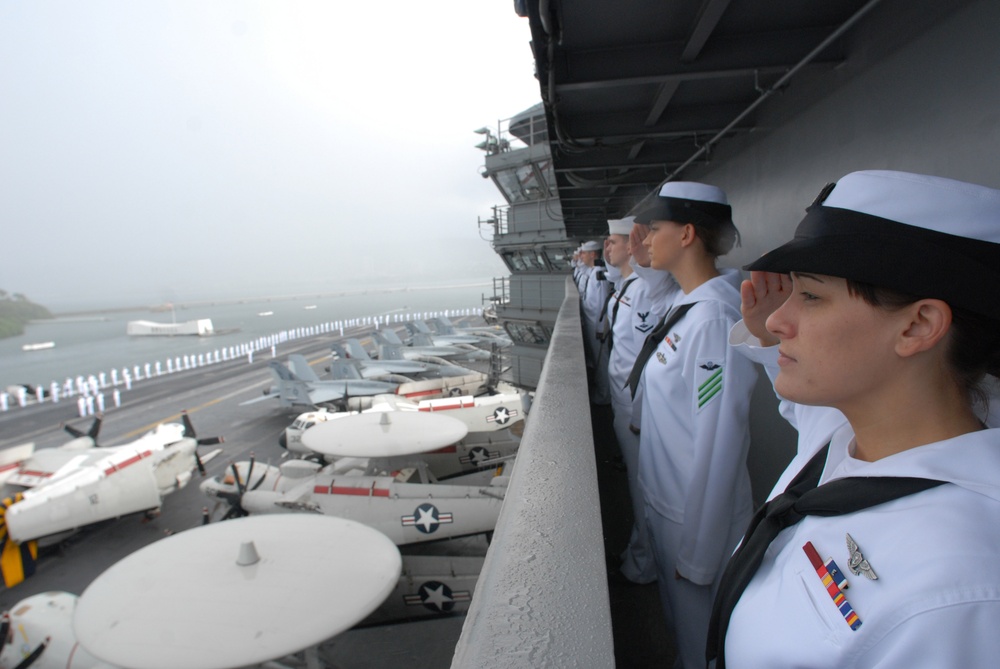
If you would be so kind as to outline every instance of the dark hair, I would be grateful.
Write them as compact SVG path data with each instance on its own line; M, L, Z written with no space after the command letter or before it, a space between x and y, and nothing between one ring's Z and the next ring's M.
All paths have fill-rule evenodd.
M953 314L947 353L947 358L957 383L968 392L971 401L980 403L988 409L988 395L983 384L985 375L1000 376L1000 324L993 319L967 310L949 305ZM859 297L872 306L892 311L900 309L923 298L902 292L848 279L847 286L850 294Z
M707 224L697 220L693 220L688 222L693 225L707 252L714 257L725 255L741 242L737 228L731 220L722 223L714 222Z

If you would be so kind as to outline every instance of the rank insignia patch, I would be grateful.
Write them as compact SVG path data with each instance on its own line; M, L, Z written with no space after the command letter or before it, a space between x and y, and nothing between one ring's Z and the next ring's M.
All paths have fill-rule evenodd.
M698 408L701 409L716 397L720 395L723 389L723 375L724 369L722 365L715 361L709 360L703 360L698 362L698 368L696 377L698 400Z

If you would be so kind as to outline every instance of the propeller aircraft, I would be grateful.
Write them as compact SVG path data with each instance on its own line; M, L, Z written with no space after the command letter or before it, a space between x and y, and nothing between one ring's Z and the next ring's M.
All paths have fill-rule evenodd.
M523 421L524 414L521 394L512 387L505 392L477 397L467 396L426 400L415 402L389 395L374 396L372 407L361 413L391 412L395 411L408 412L441 413L460 420L467 425L468 434L461 440L425 454L421 458L436 477L443 478L465 471L475 470L494 460L513 454L519 445L519 439L507 429ZM302 442L302 433L319 423L341 419L352 414L319 410L300 414L279 438L279 444L290 452L305 455L314 454Z
M311 451L336 460L331 464L306 460L289 460L279 467L258 464L253 460L231 464L228 475L205 480L200 487L205 496L230 504L225 518L250 514L317 513L351 519L376 528L398 545L493 532L506 489L507 477L502 474L503 467L455 476L439 483L415 455L453 444L467 435L467 427L462 421L442 415L416 412L383 412L358 414L315 425L303 434L302 443Z
M0 565L7 588L15 585L33 572L33 561L37 554L37 542L54 543L87 525L137 512L153 512L160 507L165 496L187 485L195 469L205 475L204 463L221 453L219 448L201 457L197 447L222 443L222 437L198 438L187 413L182 411L182 423L162 423L135 441L122 446L102 447L95 444L101 418L96 419L88 433L66 428L77 437L61 447L40 450L17 462L17 469L7 472L0 521L0 539L3 543Z

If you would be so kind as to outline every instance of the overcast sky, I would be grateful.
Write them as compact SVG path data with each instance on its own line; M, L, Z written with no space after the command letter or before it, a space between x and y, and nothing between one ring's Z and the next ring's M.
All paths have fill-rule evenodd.
M474 129L510 117L539 101L526 19L515 16L512 0L375 1L319 0L226 1L220 0L0 0L0 288L57 306L106 302L138 303L350 289L377 278L416 284L446 280L490 279L507 273L477 229L476 220L503 200L492 184L477 175L483 160Z

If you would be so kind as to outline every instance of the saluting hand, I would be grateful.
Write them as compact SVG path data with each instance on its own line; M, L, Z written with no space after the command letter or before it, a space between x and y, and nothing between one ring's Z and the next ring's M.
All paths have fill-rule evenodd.
M791 294L792 284L789 275L770 272L752 271L749 280L744 280L741 285L741 312L748 331L760 340L763 346L777 345L780 341L766 329L766 322L769 316L782 305Z
M641 224L634 224L629 236L629 250L638 265L642 267L650 267L650 261L648 251L643 243L649 232L649 227Z

